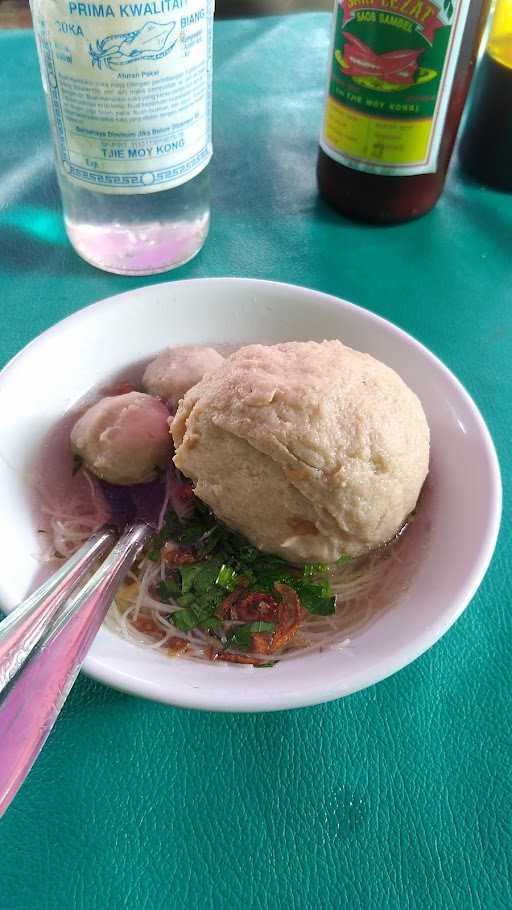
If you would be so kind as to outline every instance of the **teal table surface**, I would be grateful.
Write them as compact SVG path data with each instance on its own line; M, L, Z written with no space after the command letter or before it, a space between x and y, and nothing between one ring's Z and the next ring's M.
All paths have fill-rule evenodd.
M420 221L388 229L361 227L339 217L317 200L314 173L328 45L329 16L320 13L216 23L215 61L215 155L213 165L213 225L207 245L195 261L160 280L222 275L252 276L307 285L348 298L396 322L427 345L451 367L473 395L490 427L501 459L506 498L502 532L490 571L468 610L438 645L396 676L352 697L319 707L267 715L218 715L178 710L126 696L80 676L40 758L0 826L0 910L179 910L349 908L353 910L512 908L512 805L511 794L512 640L509 513L511 413L512 198L464 183L454 168L438 208ZM95 300L148 282L105 275L82 262L67 244L61 217L33 35L17 31L0 35L2 85L4 96L0 205L1 317L0 358L3 363L47 326ZM6 572L10 554L2 553Z

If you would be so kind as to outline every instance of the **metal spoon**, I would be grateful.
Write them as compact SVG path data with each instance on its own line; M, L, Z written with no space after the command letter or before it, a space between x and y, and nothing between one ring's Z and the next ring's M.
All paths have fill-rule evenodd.
M166 483L160 479L142 484L119 486L94 479L101 487L110 515L110 526L103 528L95 534L39 588L12 611L7 618L0 622L0 694L21 668L41 638L45 634L64 603L90 568L108 552L117 536L125 528L137 523L151 526L156 530L162 507L166 500Z
M93 565L109 551L117 536L115 529L106 528L96 533L47 580L34 592L14 609L0 624L0 694L21 668L43 635L47 631L62 605Z
M144 484L121 486L100 482L110 513L110 522L118 532L126 529L103 564L78 592L69 597L76 588L80 570L87 568L112 545L117 532L111 528L99 532L44 585L0 625L5 630L0 638L0 736L0 816L7 807L30 769L45 741L72 686L87 652L108 610L116 591L142 548L158 527L167 501L167 478L158 478ZM51 595L58 600L40 604L39 598Z
M108 610L117 589L124 579L133 563L154 530L148 523L138 523L128 528L113 548L106 560L80 591L69 599L56 619L22 668L0 696L0 818L4 813L28 774L48 736L71 688L92 642Z

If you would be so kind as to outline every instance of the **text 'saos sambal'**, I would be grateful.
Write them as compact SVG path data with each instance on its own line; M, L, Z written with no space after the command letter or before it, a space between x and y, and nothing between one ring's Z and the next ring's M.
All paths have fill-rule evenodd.
M335 7L329 79L317 170L319 190L325 199L343 214L373 223L396 223L421 216L433 207L442 192L453 147L471 79L482 29L488 10L487 0L339 0Z

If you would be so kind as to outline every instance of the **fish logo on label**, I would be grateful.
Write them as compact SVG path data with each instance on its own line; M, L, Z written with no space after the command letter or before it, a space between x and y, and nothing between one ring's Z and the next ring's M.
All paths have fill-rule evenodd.
M177 38L171 40L176 26L176 21L165 23L146 22L143 27L135 31L107 36L101 40L96 42L96 46L89 45L89 52L91 59L91 65L100 69L104 66L110 69L128 65L143 60L149 60L156 61L170 54L177 42Z

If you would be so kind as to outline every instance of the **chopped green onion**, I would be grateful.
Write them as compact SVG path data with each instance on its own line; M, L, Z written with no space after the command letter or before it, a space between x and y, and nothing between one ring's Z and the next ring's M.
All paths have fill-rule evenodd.
M183 595L189 592L193 589L195 577L203 570L201 565L194 564L192 565L188 565L180 566L181 584L181 588Z
M203 630L210 631L215 629L222 628L224 624L222 620L215 616L211 616L202 620L198 623L198 627Z
M312 583L302 581L295 585L295 589L305 609L312 614L325 615L331 615L335 613L336 609L336 598L330 592L330 585L327 579Z
M225 598L225 590L218 588L212 588L211 590L197 596L197 606L202 609L210 612L214 612L216 608L220 605Z
M250 563L254 562L260 555L259 551L255 548L251 546L241 546L239 550L239 557L242 561Z
M176 599L176 597L180 595L180 587L174 580L170 579L169 580L160 582L157 587L157 592L161 600L168 602Z
M195 577L193 583L193 590L201 594L210 592L215 586L218 573L221 565L218 560L209 560L199 565L200 570Z
M191 592L189 593L183 594L177 597L176 600L179 605L183 607L190 607L194 605L196 601L195 595Z
M330 615L334 615L336 611L336 596L331 596L329 597L325 597L319 598L313 602L308 604L306 608L310 613L325 616Z
M219 570L215 582L218 585L230 591L234 591L238 583L239 577L234 569L224 563Z
M257 633L264 632L269 633L275 631L275 623L260 621L256 621L239 626L230 636L227 643L228 647L235 647L241 650L246 650L250 649L252 636Z
M336 600L332 593L330 582L330 566L323 563L308 563L301 568L296 568L277 556L262 553L248 543L246 539L222 525L203 503L196 501L193 516L183 521L171 510L167 513L163 530L152 537L146 557L156 561L164 544L169 540L178 545L194 545L197 562L178 567L157 585L158 596L165 602L178 603L181 609L171 614L172 621L183 633L195 628L210 631L226 628L226 623L215 614L227 595L243 583L248 592L269 593L279 601L276 584L285 584L294 589L308 613L327 616L335 613ZM229 637L226 647L246 651L250 650L254 634L275 632L276 623L257 621L236 626ZM338 561L338 565L350 562L350 557L342 555ZM266 667L274 666L275 660L257 666Z
M169 537L167 529L164 527L160 532L152 536L149 543L149 548L146 554L147 558L153 561L158 561L162 547Z
M320 574L325 574L329 572L329 568L328 564L316 563L305 564L304 567L303 574L305 578L313 576Z
M263 564L261 566L258 564L253 567L253 582L250 588L255 591L264 591L270 593L274 593L274 587L276 582L287 584L293 587L296 579L290 572L289 564L282 562L281 566L272 564L267 565Z
M197 618L191 610L187 609L182 609L172 613L172 620L177 629L183 632L188 632L197 626Z

